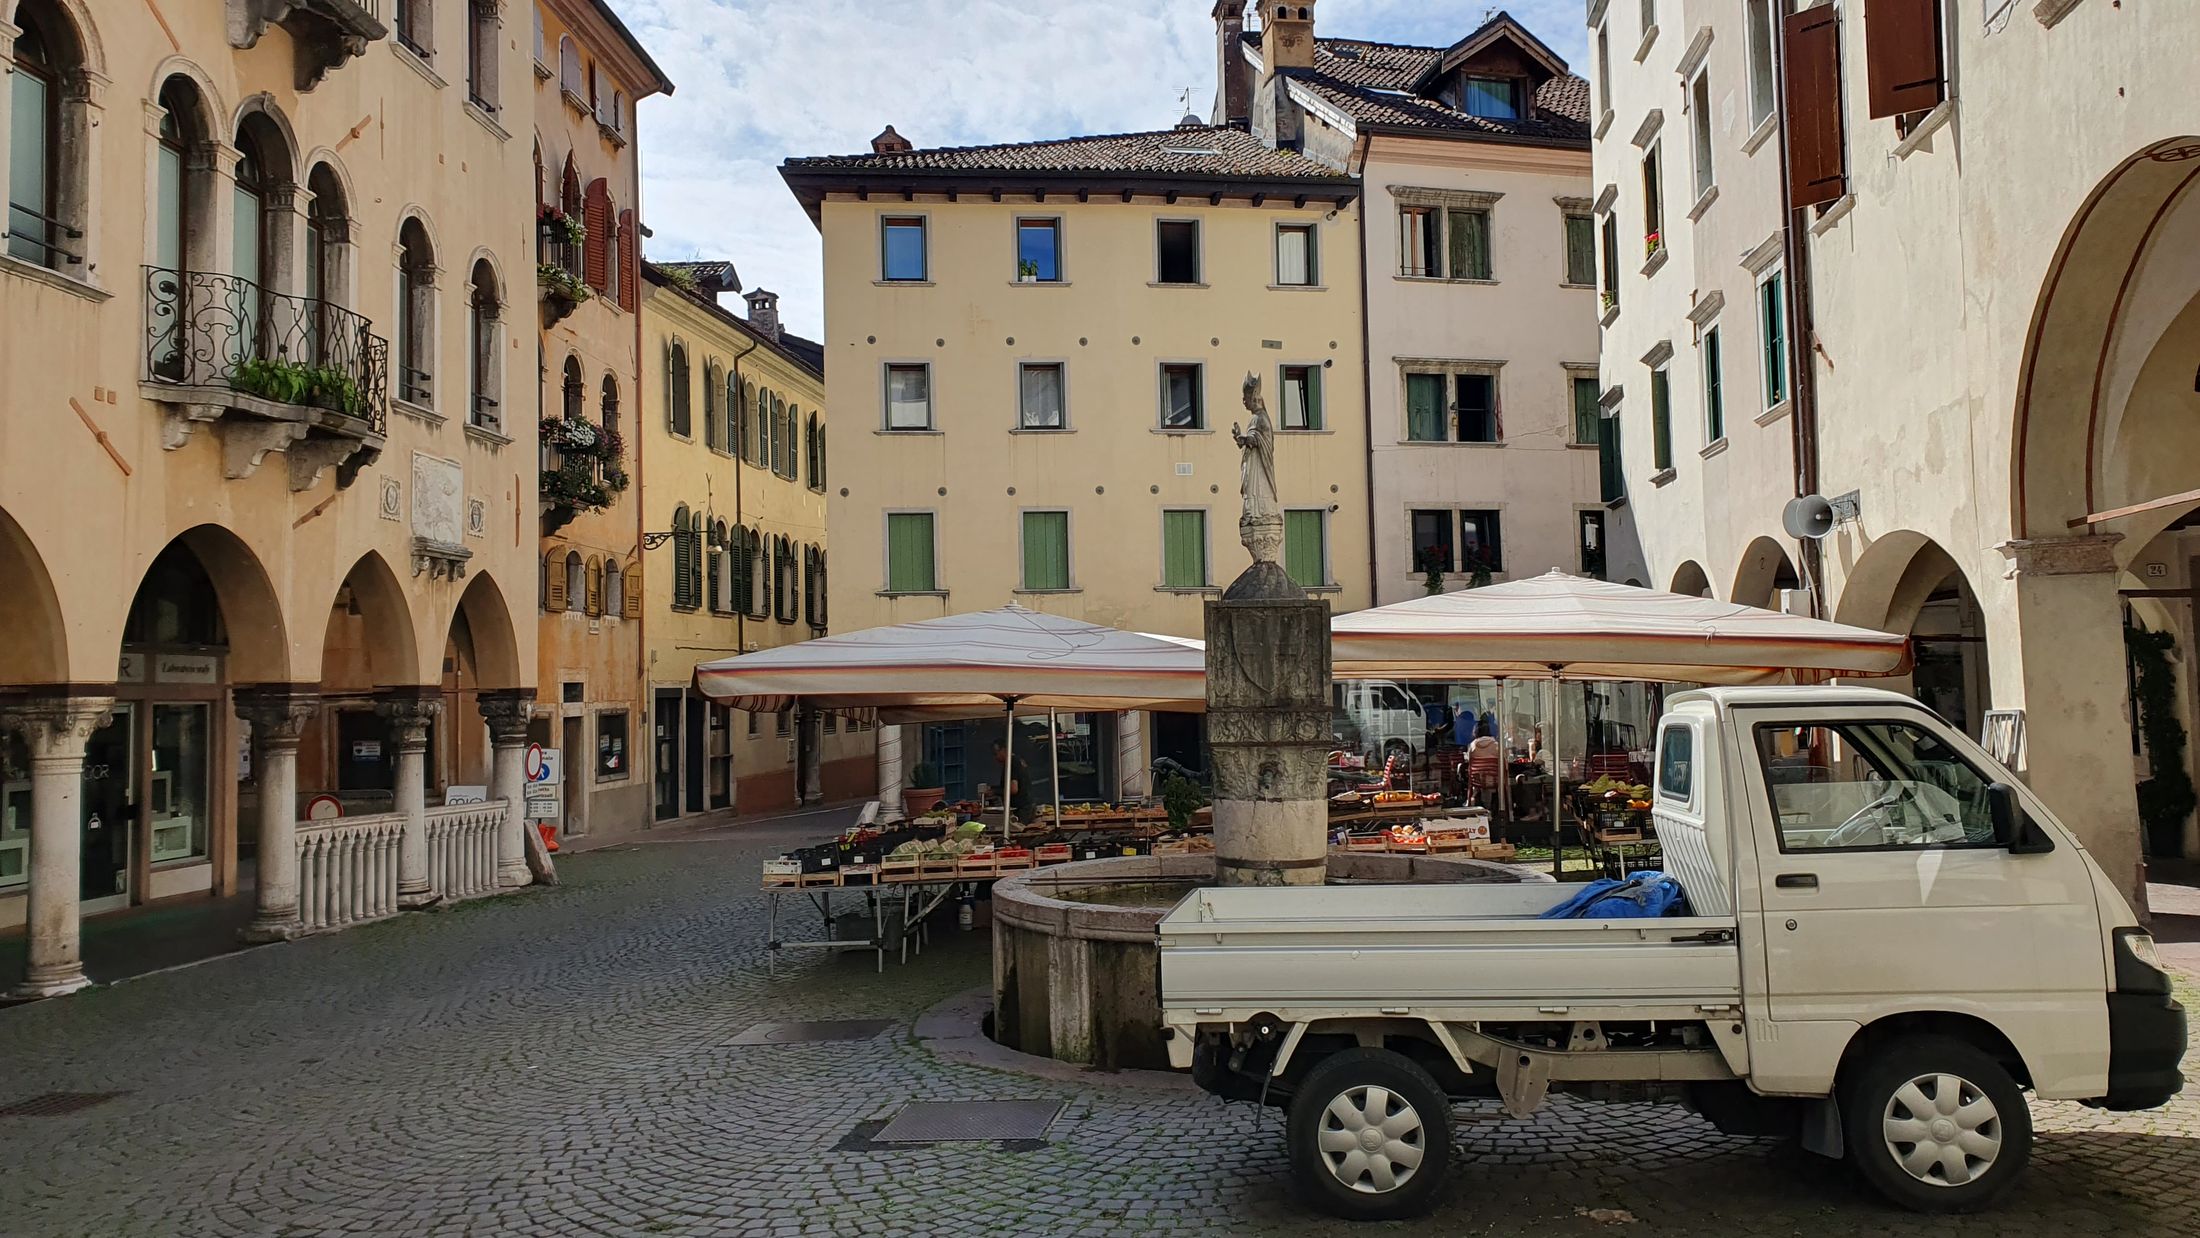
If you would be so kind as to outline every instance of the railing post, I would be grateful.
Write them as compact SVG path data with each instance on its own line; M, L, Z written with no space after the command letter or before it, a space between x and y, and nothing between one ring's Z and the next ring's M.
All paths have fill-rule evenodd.
M528 886L533 879L525 858L525 749L534 693L530 690L482 692L478 705L490 731L493 756L491 798L503 800L503 820L495 832L496 884L507 887Z
M429 728L441 711L442 701L429 689L407 690L378 702L377 709L390 720L396 755L395 767L394 808L404 821L398 852L397 907L402 910L415 910L434 905L441 897L431 882L426 824L425 750Z

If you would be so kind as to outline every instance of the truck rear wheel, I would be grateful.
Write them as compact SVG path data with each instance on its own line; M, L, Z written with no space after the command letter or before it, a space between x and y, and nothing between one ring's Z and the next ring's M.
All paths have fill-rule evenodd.
M1307 1205L1349 1220L1384 1220L1418 1216L1429 1210L1443 1184L1450 1155L1450 1112L1448 1098L1429 1073L1405 1056L1384 1050L1357 1048L1337 1052L1319 1062L1297 1086L1286 1120L1286 1137L1295 1186Z
M2022 1090L1999 1061L1970 1043L1949 1036L1921 1035L1890 1042L1864 1061L1842 1092L1844 1132L1850 1159L1870 1185L1889 1200L1912 1210L1931 1213L1970 1212L1987 1206L2013 1186L2028 1160L2033 1135L2029 1112Z

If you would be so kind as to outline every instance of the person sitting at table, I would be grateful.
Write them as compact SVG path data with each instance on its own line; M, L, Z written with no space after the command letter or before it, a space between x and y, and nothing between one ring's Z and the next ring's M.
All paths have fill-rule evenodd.
M1487 717L1477 726L1475 737L1467 745L1465 764L1467 795L1470 802L1481 803L1484 797L1494 794L1498 789L1503 764L1500 745L1494 734L1494 720Z

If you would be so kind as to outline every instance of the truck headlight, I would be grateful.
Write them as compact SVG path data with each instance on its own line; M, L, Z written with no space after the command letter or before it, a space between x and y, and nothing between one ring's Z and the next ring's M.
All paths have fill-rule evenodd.
M2115 990L2126 993L2167 994L2171 991L2170 980L2160 964L2154 941L2148 933L2138 927L2124 927L2114 930L2115 954Z

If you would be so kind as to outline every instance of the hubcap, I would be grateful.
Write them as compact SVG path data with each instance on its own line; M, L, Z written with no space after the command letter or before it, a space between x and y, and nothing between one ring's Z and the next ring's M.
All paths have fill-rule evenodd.
M1386 1193L1400 1188L1416 1174L1426 1152L1424 1124L1414 1107L1398 1094L1377 1085L1351 1087L1335 1097L1324 1111L1316 1136L1325 1163L1337 1180L1356 1191L1373 1194Z
M1895 1089L1883 1116L1883 1137L1896 1163L1917 1180L1934 1186L1953 1187L1970 1183L1989 1171L1998 1156L2002 1140L1999 1110L1981 1088L1966 1079L1948 1074L1923 1074Z

